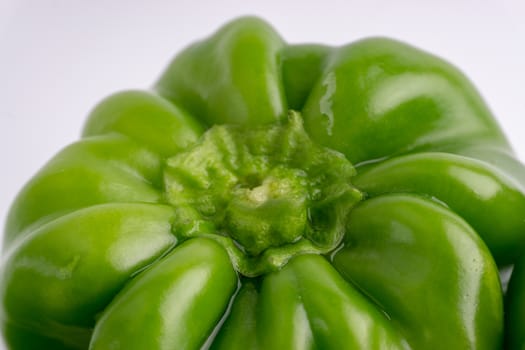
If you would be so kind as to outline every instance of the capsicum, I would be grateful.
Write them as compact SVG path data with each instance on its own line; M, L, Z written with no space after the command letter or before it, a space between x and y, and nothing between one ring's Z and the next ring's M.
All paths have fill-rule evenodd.
M525 245L525 171L479 93L458 69L437 57L401 42L384 38L370 38L339 47L287 44L271 26L258 18L246 17L231 21L208 38L191 45L175 57L151 89L119 92L103 100L89 115L80 140L64 148L29 181L13 203L6 223L0 291L2 333L12 349L467 349L500 349L503 343L503 294L497 268L514 264Z

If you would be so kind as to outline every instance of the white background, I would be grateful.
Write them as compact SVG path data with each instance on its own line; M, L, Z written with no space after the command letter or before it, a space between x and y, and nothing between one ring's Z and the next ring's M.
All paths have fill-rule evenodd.
M102 98L115 91L132 88L147 88L154 81L173 55L194 40L207 36L225 22L239 15L254 14L267 19L288 42L317 42L339 45L367 36L382 35L403 40L444 57L458 66L473 80L499 120L521 159L525 158L525 1L447 0L425 1L408 0L394 1L307 1L191 1L145 0L141 1L97 0L0 0L0 226L4 223L9 205L25 182L51 157L61 148L77 139L87 113Z

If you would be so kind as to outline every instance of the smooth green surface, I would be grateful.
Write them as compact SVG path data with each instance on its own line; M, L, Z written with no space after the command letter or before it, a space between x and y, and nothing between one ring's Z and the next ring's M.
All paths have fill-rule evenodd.
M322 75L312 89L303 109L306 129L315 141L345 154L353 164L380 159L401 153L423 150L435 150L449 145L480 143L506 148L508 144L486 106L470 82L455 68L438 58L403 43L381 38L373 38L359 41L334 50L326 64Z
M342 278L326 259L318 255L307 254L293 258L281 271L272 273L265 277L258 289L250 284L245 285L241 290L232 308L231 314L224 325L212 349L365 349L406 349L410 348L403 336L396 327L380 309L365 296Z
M10 209L5 230L0 279L0 324L9 349L442 349L501 349L504 337L509 349L523 349L525 326L525 257L525 171L479 94L463 74L443 60L406 44L385 38L366 39L340 47L306 44L287 44L267 22L247 16L228 23L211 36L192 45L175 57L150 91L123 91L107 98L94 108L85 124L82 139L59 152L23 188ZM510 282L503 330L503 295L496 266L507 267L519 261Z
M423 152L388 159L359 172L354 181L357 187L371 197L386 193L419 193L443 203L466 220L484 240L491 250L496 261L501 265L511 264L523 251L525 224L524 216L525 206L524 187L514 181L506 172L492 166L488 163L458 155L434 152ZM506 220L495 220L494 217L504 217Z
M210 240L200 238L189 241L176 248L156 265L142 273L127 286L103 313L96 326L89 348L93 350L100 349L124 349L128 350L157 349L197 349L201 347L226 311L230 299L237 286L237 277L228 256L221 246Z
M312 88L319 78L323 70L326 60L333 49L329 46L305 44L303 45L289 45L284 48L281 53L282 61L282 77L289 109L297 110L301 110Z
M81 140L65 148L46 164L29 182L18 195L10 210L7 220L4 249L7 249L17 236L24 236L44 223L74 211L95 205L116 202L139 202L158 203L161 199L161 193L153 186L160 181L160 172L161 160L159 156L142 148L127 138L119 135L104 135Z
M171 207L146 204L103 204L84 209L64 216L40 227L27 239L14 249L3 269L0 293L4 316L9 318L14 325L29 328L39 335L54 337L66 342L85 346L95 322L96 313L101 312L126 283L133 274L152 263L177 243L170 231L170 222L173 218L173 211Z
M210 38L193 44L176 57L155 85L155 91L183 107L208 125L228 123L236 123L246 125L266 124L285 119L287 110L284 88L281 82L280 61L280 52L286 45L273 28L260 19L253 17L246 17L225 25Z
M202 126L185 111L161 97L151 92L145 91L135 91L131 90L118 93L110 96L104 100L91 112L83 131L84 136L102 135L115 132L125 135L143 145L151 149L162 156L169 156L182 150L195 142L203 131Z
M525 349L525 260L522 258L514 267L505 298L505 322L506 332L505 345L507 349Z
M525 264L523 258L519 263L515 265L512 272L512 276L510 280L505 298L505 325L506 329L505 338L505 345L507 349L514 350L522 350L525 346L525 334L524 330L525 320Z
M496 349L500 347L503 325L502 310L503 306L497 267L484 243L466 222L440 205L419 197L408 195L384 195L364 202L351 213L348 223L348 231L343 247L333 257L334 265L341 275L367 295L386 313L393 324L400 328L412 348Z

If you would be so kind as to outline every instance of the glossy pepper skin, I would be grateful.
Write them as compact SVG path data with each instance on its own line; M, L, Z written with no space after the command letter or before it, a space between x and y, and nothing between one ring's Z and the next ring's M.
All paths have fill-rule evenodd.
M267 23L252 17L232 21L209 38L190 46L176 57L150 91L126 91L106 98L90 113L81 140L63 149L23 188L12 207L6 224L0 292L3 335L12 349L434 349L501 349L503 342L503 295L497 268L515 263L525 245L525 172L474 86L456 69L437 57L399 42L381 38L367 39L339 47L287 44Z

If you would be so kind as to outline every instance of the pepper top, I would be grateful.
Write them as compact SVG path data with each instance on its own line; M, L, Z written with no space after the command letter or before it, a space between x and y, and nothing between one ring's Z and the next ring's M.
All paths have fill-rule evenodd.
M179 240L197 236L210 236L223 243L237 268L243 275L252 276L280 267L293 255L308 252L326 253L336 248L340 243L344 233L345 218L353 205L361 199L361 193L351 185L350 180L355 173L354 167L342 154L314 144L303 129L302 118L298 112L290 111L287 122L249 128L238 125L218 125L207 131L196 145L168 159L164 174L167 201L175 207L177 215L173 229Z

